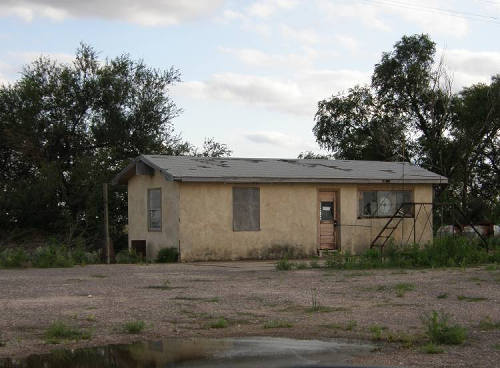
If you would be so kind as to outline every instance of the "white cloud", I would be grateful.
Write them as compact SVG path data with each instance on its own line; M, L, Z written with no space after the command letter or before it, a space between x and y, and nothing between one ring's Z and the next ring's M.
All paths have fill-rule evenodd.
M194 81L182 83L174 87L173 92L196 98L221 100L234 102L247 105L262 107L267 109L296 115L311 116L315 113L317 102L339 91L344 90L357 84L367 83L369 79L369 73L352 70L309 70L298 73L290 79L286 79L234 73L223 73L212 75L207 81Z
M182 0L145 0L139 1L133 0L16 0L2 0L0 7L0 16L17 16L29 22L36 17L42 17L60 21L69 17L93 17L118 20L136 23L149 26L165 26L177 24L183 21L190 20L211 13L223 4L223 0L186 1Z
M358 40L350 36L341 34L337 34L335 37L335 41L341 45L345 48L346 48L353 53L357 52L359 49L359 44Z
M320 42L320 37L315 30L311 29L304 28L300 29L291 27L284 24L280 26L281 34L285 37L304 44L312 44Z
M252 66L261 67L268 67L291 68L295 69L298 68L303 68L311 65L314 60L318 56L316 51L311 49L305 49L302 53L280 54L269 54L256 49L246 48L239 49L229 48L221 48L219 50L234 56L244 63Z
M256 1L250 5L247 9L247 13L251 16L259 17L262 18L266 18L272 15L277 11L281 9L289 10L295 7L299 3L295 0L267 0L263 1Z
M456 10L456 4L450 0L408 0L404 2L398 1L383 1L370 3L362 1L337 2L333 2L326 0L319 0L319 8L326 14L328 18L353 18L360 21L367 27L385 31L392 30L387 20L395 16L400 17L402 20L413 23L421 28L423 32L443 34L456 37L463 37L468 31L468 23L465 18L454 16L448 10Z
M453 80L453 86L455 90L480 82L488 83L493 75L500 73L500 52L481 52L459 49L444 50L440 49L437 56L443 56L445 65L450 72Z

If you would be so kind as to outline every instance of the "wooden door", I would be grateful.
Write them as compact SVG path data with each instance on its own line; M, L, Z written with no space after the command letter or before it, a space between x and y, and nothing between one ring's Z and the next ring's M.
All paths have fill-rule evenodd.
M319 249L337 249L338 245L337 238L337 228L336 230L337 220L336 192L321 191L318 196L319 208L318 220L319 222Z

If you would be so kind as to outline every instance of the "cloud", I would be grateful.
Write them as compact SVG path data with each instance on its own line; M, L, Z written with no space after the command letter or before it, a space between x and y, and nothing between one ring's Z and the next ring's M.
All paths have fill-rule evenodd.
M299 3L294 0L266 0L264 1L256 1L250 5L247 9L248 15L261 18L266 18L271 16L277 11L282 9L289 10L295 7Z
M404 2L398 1L376 1L371 3L357 0L344 3L325 0L319 0L319 7L329 19L344 18L353 18L360 21L367 27L384 31L392 30L387 20L396 16L407 22L410 22L418 26L425 32L443 34L456 37L463 37L468 31L468 21L464 18L452 15L448 10L456 10L456 4L449 0L408 0Z
M456 49L446 50L440 49L438 52L438 57L443 57L445 65L450 72L453 80L453 86L456 91L462 88L479 82L488 83L493 75L500 73L500 52L473 51L462 49Z
M182 0L145 0L139 1L133 0L51 0L2 0L0 7L0 16L17 16L29 22L37 17L48 18L54 20L62 20L67 18L92 17L125 21L150 26L166 26L197 18L211 13L223 4L223 0L186 1Z
M311 65L318 55L316 51L311 49L305 49L302 53L280 54L269 54L259 50L250 48L244 48L238 49L221 47L219 50L225 53L232 55L244 63L248 65L259 67L268 67L291 68L295 69L298 68L303 68Z
M248 74L230 73L213 74L207 81L192 81L182 83L174 87L173 93L196 98L221 100L233 102L301 116L312 116L315 112L316 106L318 101L347 88L368 82L369 78L369 73L352 70L308 70L298 73L291 78L286 79Z
M297 138L280 132L274 131L259 131L250 133L243 134L245 138L255 143L262 144L266 144L282 146L286 146L295 145L294 142Z
M350 36L346 35L339 34L335 36L335 41L353 53L357 52L359 49L359 44L358 40Z
M280 28L281 34L285 37L304 44L314 44L320 42L320 37L315 30L311 29L302 28L302 29L295 28L282 24Z

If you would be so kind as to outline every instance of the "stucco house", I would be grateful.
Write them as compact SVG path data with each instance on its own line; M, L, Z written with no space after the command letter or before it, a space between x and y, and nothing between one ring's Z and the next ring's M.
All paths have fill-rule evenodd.
M155 155L140 155L115 177L113 184L128 184L128 227L129 247L142 246L149 258L154 258L162 247L178 247L181 261L255 259L274 257L283 248L297 255L314 255L327 250L338 250L358 253L384 237L399 243L418 242L423 244L432 240L432 214L433 185L448 183L446 178L408 163L393 162L301 159L219 158Z

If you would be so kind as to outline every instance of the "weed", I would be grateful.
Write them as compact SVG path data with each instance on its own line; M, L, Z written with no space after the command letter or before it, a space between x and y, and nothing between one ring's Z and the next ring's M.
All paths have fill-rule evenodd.
M179 253L178 254L178 249L173 247L169 247L167 248L163 248L159 250L157 257L156 262L161 263L173 263L178 261Z
M450 325L449 322L450 317L447 313L433 311L431 314L425 315L422 319L422 321L426 330L426 334L431 343L440 344L457 345L461 344L466 340L467 332L465 328L457 324L455 325Z
M44 336L47 343L57 344L63 341L77 341L83 339L90 339L90 333L87 331L82 331L74 327L69 326L62 322L58 321L51 324L45 332Z
M357 322L353 320L349 320L345 327L346 332L347 331L350 331L354 329L357 325Z
M96 278L107 278L107 276L102 274L92 274L91 277Z
M399 297L404 297L405 293L409 291L411 291L415 289L415 285L410 283L399 283L395 285L394 288L396 291L396 295Z
M123 326L123 330L128 333L131 334L137 334L141 332L145 329L146 325L144 321L140 320L133 320L135 321L130 321L126 322Z
M116 263L123 264L133 264L142 263L144 260L142 256L142 255L136 253L135 249L131 249L131 250L126 249L117 253L115 257Z
M499 350L500 352L500 343L496 343L498 344L493 345L493 347L495 350Z
M318 261L316 260L311 260L309 263L309 267L314 269L315 268L320 268L320 265Z
M263 326L265 329L284 328L290 328L294 326L289 322L285 321L273 320L265 323Z
M199 297L181 296L177 296L173 299L180 300L196 301L213 302L218 302L221 300L217 297L213 297L209 298Z
M295 264L296 269L300 270L307 269L308 267L307 263L303 262L300 262Z
M292 270L293 267L293 263L289 262L287 258L283 258L279 260L275 265L276 270L281 271L287 271Z
M155 285L147 286L147 288L152 289L169 290L173 288L170 286L170 282L167 280L166 280L161 284L163 285Z
M495 271L500 269L500 265L498 264L490 264L489 266L488 264L485 268L486 271Z
M347 324L342 324L334 323L326 325L325 327L332 329L335 329L347 331L351 331L357 326L357 322L352 320L351 320L346 323Z
M210 324L210 328L214 328L218 329L223 328L227 328L229 324L227 320L221 317L221 318L218 319Z
M482 297L471 297L462 295L458 295L457 298L457 299L461 301L472 302L478 302L488 300L488 298Z
M500 321L495 322L491 319L492 318L488 316L480 320L478 327L482 330L491 330L500 329Z
M380 326L376 325L374 325L369 327L369 331L372 333L372 337L373 339L378 341L382 339L382 331L387 328L385 327Z
M96 316L93 314L91 314L87 316L86 319L89 322L95 322L96 320Z
M442 293L438 295L437 298L440 299L444 299L448 298L448 293Z
M444 351L444 349L442 347L431 342L426 344L421 347L421 351L427 354L436 354L443 353Z

